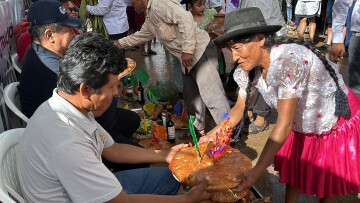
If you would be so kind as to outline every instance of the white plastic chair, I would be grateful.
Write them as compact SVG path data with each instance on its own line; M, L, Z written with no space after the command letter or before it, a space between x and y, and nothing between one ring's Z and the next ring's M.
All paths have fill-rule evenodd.
M24 128L19 128L15 129L9 130L0 134L0 202L7 203L13 203L18 202L23 203L24 201L21 195L22 195L17 171L16 158L16 148L19 141L23 135L24 131Z
M10 128L9 123L7 112L6 106L5 103L5 99L3 91L3 86L2 88L0 84L0 106L1 106L0 110L0 114L3 126L4 131L9 129Z
M0 81L2 85L2 87L4 87L9 84L13 82L19 81L17 79L15 70L13 64L8 57L7 59L6 57L7 62L7 66L4 69L0 70Z
M7 85L4 90L5 103L8 108L23 121L28 124L29 118L24 115L21 111L21 107L20 104L18 91L17 87L19 84L19 82L14 82Z
M18 55L17 53L13 53L11 56L12 64L14 68L17 72L21 74L21 67L22 67L18 60Z

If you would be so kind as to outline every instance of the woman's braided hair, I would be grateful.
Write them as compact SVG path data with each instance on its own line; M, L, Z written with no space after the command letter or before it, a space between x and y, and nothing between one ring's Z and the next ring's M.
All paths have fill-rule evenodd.
M250 71L249 70L248 78L249 76L248 83L246 90L246 95L245 106L243 116L244 119L247 115L247 112L249 107L250 99L250 95L252 87L252 82L254 81L256 73L256 69L259 67L257 67L255 68Z
M269 48L269 49L275 45L288 44L294 43L297 44L302 45L306 47L312 51L321 61L324 65L326 69L335 82L337 87L335 94L335 111L334 115L339 117L340 116L345 118L350 117L351 113L348 100L346 95L340 87L339 83L338 78L335 71L321 52L311 44L302 40L289 38L285 37L278 37L274 34L266 34L265 46ZM249 77L248 86L246 90L247 96L246 95L244 117L247 110L250 97L251 85L255 77L255 68L249 72ZM249 41L248 39L244 41Z

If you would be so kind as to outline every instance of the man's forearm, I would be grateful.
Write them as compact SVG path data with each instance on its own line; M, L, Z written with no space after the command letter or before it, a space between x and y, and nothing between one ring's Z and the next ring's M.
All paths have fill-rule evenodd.
M117 42L118 42L118 46L122 47L120 48L125 48L135 46L144 44L149 41L153 39L154 38L152 34L148 35L140 32L137 32L127 37L119 39Z
M165 162L165 157L167 153L166 151L160 150L152 150L146 149L139 147L126 144L122 144L114 143L111 147L104 149L103 154L104 157L109 161L117 163L126 163L130 164L145 163L154 163Z

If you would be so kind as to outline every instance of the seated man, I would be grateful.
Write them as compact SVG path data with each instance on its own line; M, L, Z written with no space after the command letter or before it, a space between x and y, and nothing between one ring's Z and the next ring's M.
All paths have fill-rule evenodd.
M29 31L29 23L27 20L27 9L25 12L26 16L20 21L18 23L15 27L13 32L16 44L16 51L18 55L18 60L21 64L31 43L31 37ZM77 13L73 11L75 5L70 2L71 1L65 0L59 0L63 5L69 15L77 15ZM75 28L72 29L77 33L79 33L79 31ZM69 6L72 5L72 7ZM34 1L36 0L31 0Z
M56 85L59 61L63 56L71 41L75 35L72 28L81 26L83 20L70 17L63 6L59 1L38 1L30 6L28 17L28 21L30 24L30 31L32 43L24 60L20 79L19 92L22 111L26 116L30 118L38 107L44 102L51 97L52 92ZM100 124L113 138L117 142L138 145L128 138L136 131L140 123L140 117L134 112L116 107L116 102L112 102L111 106L107 110L101 117L96 119ZM137 167L147 167L147 164L142 164L138 165L121 165L111 166L115 170L119 170ZM124 122L129 124L123 125Z
M52 97L41 105L32 116L18 145L17 161L18 172L21 188L26 202L174 202L199 202L209 198L211 194L205 191L206 181L193 189L191 192L176 196L138 195L134 194L176 195L179 191L180 183L176 181L168 168L147 168L130 170L113 173L108 170L102 162L102 157L115 162L131 163L154 162L170 162L176 152L188 145L184 144L178 145L167 151L145 149L130 145L115 143L110 135L95 121L94 117L99 116L110 106L112 99L118 95L117 87L119 82L117 76L125 67L125 61L124 52L119 49L110 41L95 33L88 33L75 37L60 62L57 89L54 89Z

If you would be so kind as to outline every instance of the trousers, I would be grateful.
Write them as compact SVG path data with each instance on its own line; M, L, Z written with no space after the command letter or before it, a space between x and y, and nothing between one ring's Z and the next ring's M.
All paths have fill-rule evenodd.
M349 86L357 96L360 96L360 48L360 36L355 36L353 35L350 40L350 44L348 49L349 55Z
M218 66L218 60L217 51L215 45L210 41L203 54L199 60L194 66L188 74L183 74L183 93L185 102L188 108L189 115L195 115L196 118L194 122L194 126L199 130L203 130L205 127L205 119L206 107L208 108L214 120L217 124L221 123L223 114L229 111L230 107L218 72L217 70Z
M123 188L123 191L129 194L146 194L169 195L176 195L181 187L180 183L176 180L171 172L168 168L155 167L153 168L149 168L137 169L121 171L114 173L115 176L119 181Z

